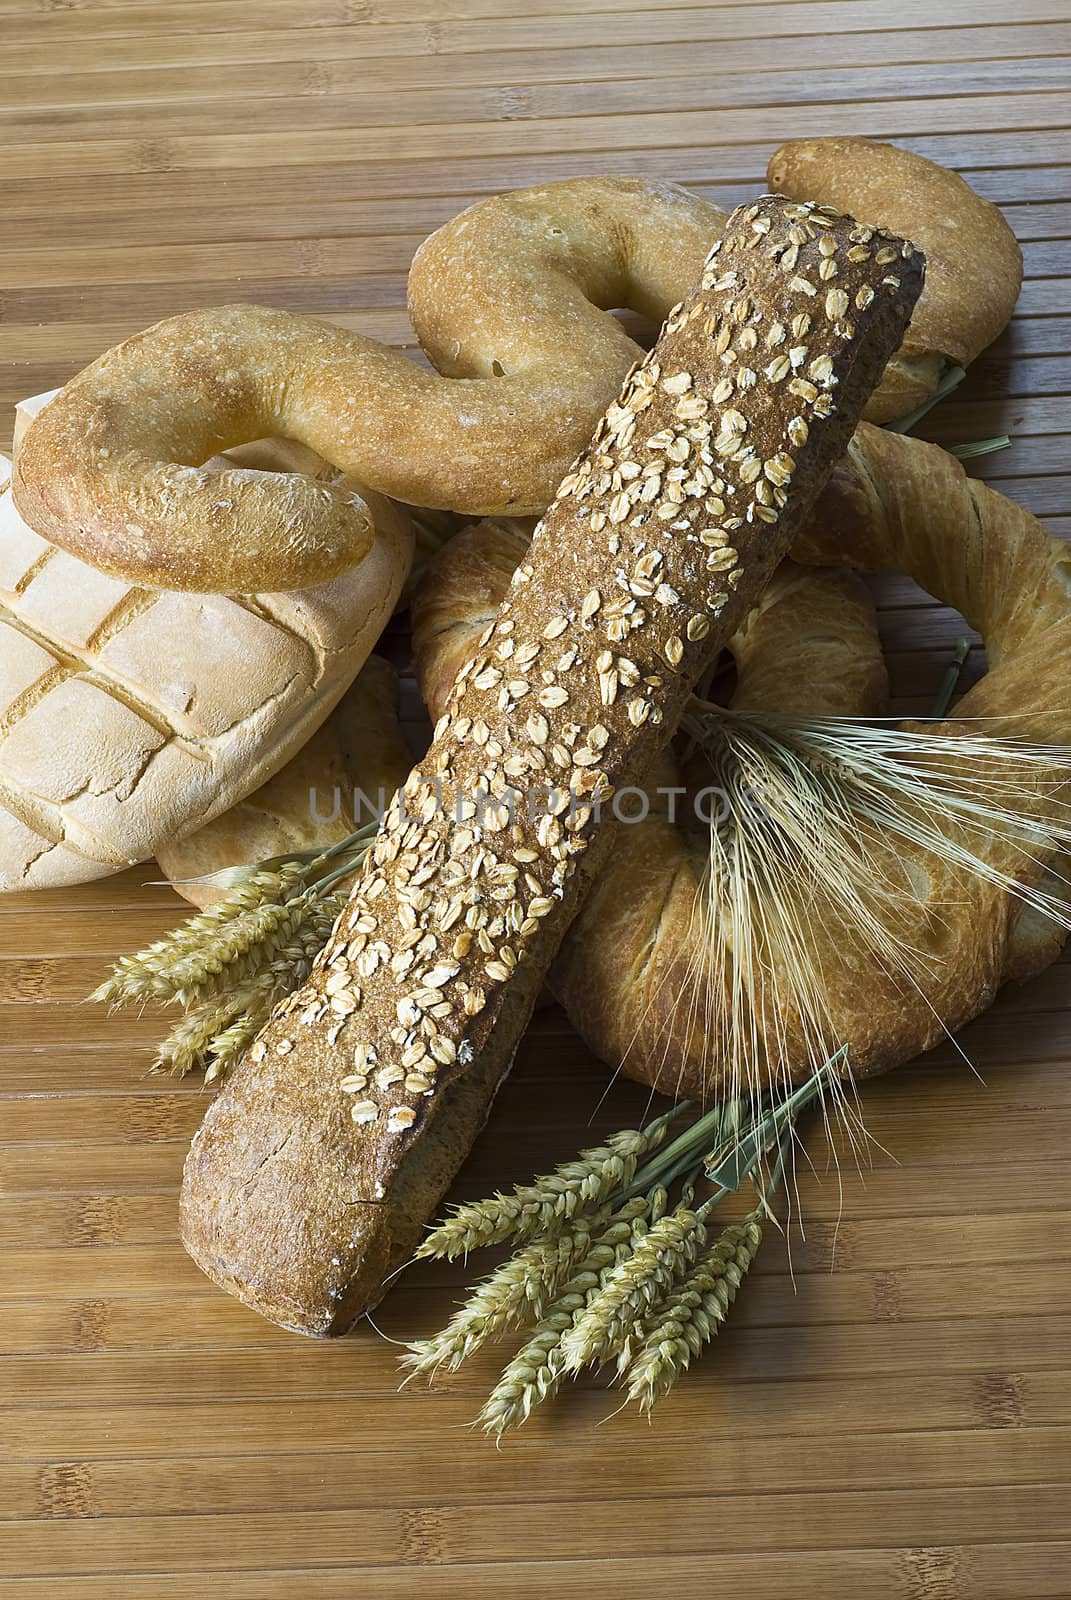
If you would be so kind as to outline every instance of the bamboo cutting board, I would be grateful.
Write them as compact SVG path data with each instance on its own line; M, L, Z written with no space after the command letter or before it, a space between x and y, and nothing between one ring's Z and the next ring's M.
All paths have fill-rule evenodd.
M398 1389L393 1347L370 1330L326 1349L280 1333L208 1286L175 1242L176 1191L185 1148L206 1103L196 1085L146 1077L159 1019L107 1017L78 1004L112 960L173 926L181 906L150 866L97 886L0 901L0 1385L0 1592L78 1600L291 1600L647 1597L744 1587L752 1600L799 1595L875 1600L1039 1600L1071 1591L1071 1306L1066 1265L1071 974L1066 963L1010 992L951 1046L864 1091L872 1164L838 1181L816 1130L802 1190L807 1236L769 1240L717 1346L647 1425L624 1413L598 1384L582 1385L498 1451L467 1428L494 1371L489 1361L428 1393ZM953 167L1003 207L1024 245L1027 277L1015 322L929 429L947 442L1011 432L1013 447L975 464L994 485L1069 534L1071 148L1067 134L1071 17L1066 0L839 0L693 5L680 0L72 0L0 0L0 358L0 419L8 434L15 400L56 384L117 339L175 311L238 297L317 313L404 345L404 271L419 239L478 195L584 171L676 178L728 204L760 188L767 155L786 136L847 132L893 138ZM473 1195L519 1179L643 1113L644 1095L607 1079L553 1011L538 1022L455 1193ZM928 705L961 623L901 582L885 588L884 639L905 705ZM464 1274L441 1267L408 1276L377 1318L393 1337L428 1331L447 1315Z

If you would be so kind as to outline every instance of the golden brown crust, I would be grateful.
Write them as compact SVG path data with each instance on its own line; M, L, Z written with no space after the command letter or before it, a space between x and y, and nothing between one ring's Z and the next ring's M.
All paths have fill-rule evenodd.
M736 665L737 680L731 703L734 709L804 717L871 716L883 713L888 691L887 673L879 642L873 600L862 582L844 570L809 571L788 560L728 645Z
M202 908L224 895L227 890L197 881L224 868L255 863L279 855L332 845L382 812L408 774L412 762L397 717L398 685L394 668L382 658L372 654L327 721L281 770L238 804L194 832L157 849L157 861L180 895Z
M641 779L676 724L692 685L739 623L811 507L902 333L921 282L922 261L910 245L813 209L766 199L735 214L693 294L671 314L656 349L639 365L559 491L477 655L458 676L449 712L380 832L366 869L306 987L284 1002L210 1108L186 1161L181 1209L183 1242L208 1273L266 1314L320 1336L343 1332L368 1302L368 1246L361 1217L390 1203L392 1190L452 1091L474 1071L493 1084L507 1069L547 968L613 838L600 824L595 801ZM535 790L568 776L569 790L544 808L526 804ZM822 289L821 261L841 263L837 293Z
M514 573L530 543L530 538L520 531L519 525L504 519L485 519L462 530L431 558L410 602L410 621L415 670L426 705L435 721L445 710L450 690L463 663L473 654L477 637L494 619Z
M944 358L966 368L1003 330L1010 318L1021 287L1023 268L1021 248L999 209L974 192L958 174L896 146L858 138L791 140L774 153L766 171L771 188L797 199L813 199L910 235L927 255L926 283L902 348L890 363L880 387L865 411L869 421L884 422L905 415L933 393Z
M963 702L964 715L996 715L999 703L1002 729L1053 742L1065 742L1066 657L1071 621L1066 542L1053 538L1027 510L968 476L960 462L938 446L862 424L826 486L807 534L794 546L797 559L825 564L837 558L866 571L895 567L910 572L924 588L960 612L985 637L991 670ZM1012 693L999 687L1012 673L1025 679Z
M211 476L199 465L215 450L276 433L299 440L361 483L412 504L475 512L541 510L640 351L605 307L631 303L660 317L691 282L725 218L715 206L675 186L632 179L590 178L549 185L481 202L438 231L418 251L410 276L410 310L420 338L446 378L378 342L307 317L240 304L172 317L110 351L71 381L25 433L14 490L21 513L38 532L112 574L163 587L210 589L296 587L322 581L360 560L371 539L369 518L344 490L297 475L282 481L246 468Z

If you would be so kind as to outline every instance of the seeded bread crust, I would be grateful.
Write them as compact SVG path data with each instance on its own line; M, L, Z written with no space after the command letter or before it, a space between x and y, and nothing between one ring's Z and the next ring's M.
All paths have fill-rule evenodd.
M803 524L903 332L923 281L923 258L909 243L819 208L767 197L734 213L693 294L671 312L657 346L635 369L561 487L474 658L460 673L430 750L387 817L360 882L306 986L282 1005L207 1114L186 1161L181 1207L182 1240L213 1279L276 1322L319 1337L344 1332L379 1293L384 1268L409 1254L424 1219L397 1202L433 1153L445 1184L465 1146L435 1134L461 1097L486 1094L507 1070L546 971L612 836L600 823L597 802L641 780L669 738L692 686L738 625ZM540 812L526 803L537 785L566 789Z

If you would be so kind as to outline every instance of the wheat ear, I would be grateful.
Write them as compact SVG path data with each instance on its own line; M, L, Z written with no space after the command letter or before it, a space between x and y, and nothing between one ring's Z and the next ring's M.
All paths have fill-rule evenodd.
M567 1371L562 1341L582 1313L590 1295L598 1291L605 1273L612 1270L632 1250L635 1224L642 1223L652 1204L648 1198L638 1197L625 1203L601 1232L558 1296L538 1323L528 1340L509 1362L478 1416L486 1432L498 1436L526 1421L535 1406L556 1393Z
M640 1159L663 1140L671 1119L684 1109L683 1104L640 1130L623 1130L611 1136L604 1145L582 1151L578 1158L559 1166L553 1173L536 1178L532 1184L515 1188L511 1194L498 1194L489 1199L460 1206L424 1239L416 1251L417 1258L451 1259L510 1238L521 1240L553 1235L563 1230L577 1213L598 1206L617 1191L628 1189Z
M703 1212L684 1205L656 1220L629 1255L614 1268L562 1341L567 1371L576 1372L589 1363L603 1363L630 1349L652 1307L663 1298L689 1269L706 1238Z
M757 1252L763 1235L759 1209L742 1221L725 1228L710 1249L701 1256L675 1292L649 1316L640 1348L626 1371L629 1398L649 1412L660 1398L667 1394L703 1347L715 1337Z
M132 956L121 957L108 978L88 997L92 1001L113 1006L141 1004L151 1000L175 1000L184 983L175 976L176 970L188 981L196 979L200 963L206 977L229 937L234 939L230 924L241 924L251 915L285 902L304 869L297 863L255 873L221 901L190 918L165 937ZM244 934L235 941L243 947Z
M287 936L289 943L263 951L265 965L242 976L236 974L233 982L187 1006L184 1017L161 1043L153 1069L180 1075L204 1065L207 1083L222 1077L233 1066L266 1023L274 1006L307 979L316 955L325 942L345 899L344 895L311 901Z
M542 1318L591 1248L593 1236L606 1227L610 1214L605 1206L593 1215L579 1218L567 1232L548 1240L537 1240L509 1258L478 1284L470 1297L440 1332L428 1339L414 1342L400 1361L415 1374L432 1374L441 1368L455 1372L466 1359L488 1341Z

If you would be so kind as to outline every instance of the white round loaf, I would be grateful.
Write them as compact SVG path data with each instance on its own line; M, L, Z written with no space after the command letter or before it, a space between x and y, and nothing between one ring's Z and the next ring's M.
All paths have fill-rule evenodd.
M145 590L102 574L43 540L20 520L8 489L9 463L0 456L0 890L54 887L95 879L151 857L159 846L205 823L250 793L281 767L325 719L363 664L395 607L412 559L413 535L408 516L392 502L351 485L372 513L377 535L370 555L353 571L308 591L244 596Z

